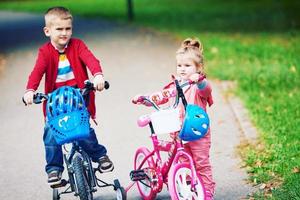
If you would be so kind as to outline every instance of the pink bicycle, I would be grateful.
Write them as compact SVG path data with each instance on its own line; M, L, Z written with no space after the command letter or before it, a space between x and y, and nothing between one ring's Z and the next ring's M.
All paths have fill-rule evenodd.
M181 99L184 106L186 109L187 103L182 88L193 83L186 83L180 86L178 82L174 77L174 82L176 86L176 90L170 91L163 91L171 97L176 97L174 105L165 109L161 108L153 101L151 99L144 96L140 97L136 103L147 102L157 110L150 115L139 117L138 124L141 128L147 125L150 127L153 150L143 147L137 148L134 159L134 169L130 173L130 177L133 183L126 188L127 192L136 182L141 197L145 200L150 200L155 199L158 193L162 191L163 184L167 185L170 195L172 200L205 200L205 190L201 178L196 172L192 157L184 151L183 142L181 139L175 136L181 128L181 123L179 117L178 103ZM173 133L172 141L162 140L158 138L159 133L168 133ZM163 160L161 153L166 151L168 154L168 158Z

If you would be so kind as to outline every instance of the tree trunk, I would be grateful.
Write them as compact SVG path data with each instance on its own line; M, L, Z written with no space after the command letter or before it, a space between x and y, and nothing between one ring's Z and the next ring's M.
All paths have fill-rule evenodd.
M129 21L133 21L134 16L133 11L133 4L132 0L127 0L127 9L128 19Z

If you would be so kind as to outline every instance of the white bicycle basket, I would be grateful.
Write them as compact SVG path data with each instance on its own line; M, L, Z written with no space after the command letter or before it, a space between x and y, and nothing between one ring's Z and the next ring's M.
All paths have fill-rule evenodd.
M176 132L180 130L181 128L181 123L179 109L177 108L175 109L162 110L154 112L150 115L150 117L155 133L158 134L162 134Z

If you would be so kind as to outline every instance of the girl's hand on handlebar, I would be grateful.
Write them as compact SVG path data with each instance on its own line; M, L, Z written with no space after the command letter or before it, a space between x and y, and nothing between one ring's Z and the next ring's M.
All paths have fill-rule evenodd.
M34 92L30 90L26 92L23 97L23 102L24 100L25 105L31 105L33 103L34 93Z
M104 79L102 74L99 74L95 76L93 80L93 84L95 89L99 91L102 91L104 88Z
M192 74L189 78L192 83L198 83L202 81L205 77L205 75L197 73L193 74Z

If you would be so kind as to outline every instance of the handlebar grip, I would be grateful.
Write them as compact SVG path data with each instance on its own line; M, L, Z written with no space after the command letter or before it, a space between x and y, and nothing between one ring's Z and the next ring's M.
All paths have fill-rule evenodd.
M85 84L85 88L89 90L94 90L91 88L94 88L94 84L88 80L87 80L83 83ZM105 81L104 83L104 87L105 89L109 89L110 85L108 81Z
M24 99L24 97L22 97L22 100L25 105L26 107L27 105L27 104Z
M134 100L133 98L132 103L134 104L138 104L142 103L145 99L145 97L143 96L139 96L137 100Z
M105 89L109 89L110 85L108 81L105 81L104 83L104 87Z
M203 81L206 77L206 75L204 74L199 74L199 76L198 80L194 81L190 80L189 78L188 83L190 85Z
M201 74L198 80L198 82L199 82L205 79L206 77L206 75L202 74Z

